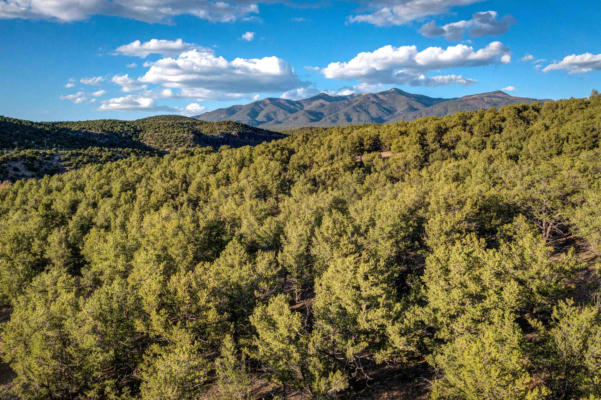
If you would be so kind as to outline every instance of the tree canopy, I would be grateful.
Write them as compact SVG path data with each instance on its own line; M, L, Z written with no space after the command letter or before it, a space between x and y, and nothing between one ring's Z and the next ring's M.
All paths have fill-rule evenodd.
M301 130L284 139L253 146L215 150L192 147L158 155L137 154L117 160L111 158L57 175L18 180L0 190L0 299L13 309L9 320L0 326L2 358L17 373L9 392L23 399L241 399L298 396L321 399L368 397L384 371L410 386L423 381L421 399L601 399L601 312L597 257L601 249L601 214L599 192L601 181L601 95L587 98L478 111L392 124ZM137 131L126 124L98 121L99 131L137 137L155 131L154 124L189 124L188 120L158 119L140 123L154 126ZM90 124L57 123L53 127L94 131Z

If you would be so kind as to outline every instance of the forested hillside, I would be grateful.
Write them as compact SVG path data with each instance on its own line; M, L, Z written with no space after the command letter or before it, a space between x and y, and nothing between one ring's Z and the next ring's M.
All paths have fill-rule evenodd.
M225 145L232 147L257 144L282 138L283 135L233 122L205 122L178 116L159 116L132 121L108 120L69 122L45 122L39 123L0 117L0 182L64 172L91 163L103 163L133 156L151 156L187 148L207 146L215 148Z
M601 313L598 259L601 249L601 95L585 99L513 106L391 124L309 130L274 142L236 149L190 149L157 157L133 157L37 179L20 180L0 190L0 297L12 312L0 329L2 357L17 375L4 394L22 399L376 399L601 399Z

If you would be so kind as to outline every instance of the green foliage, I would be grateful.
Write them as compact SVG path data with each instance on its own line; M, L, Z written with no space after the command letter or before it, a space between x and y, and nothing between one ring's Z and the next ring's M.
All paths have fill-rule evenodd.
M601 396L601 350L601 313L598 307L589 306L585 307L576 307L572 301L558 303L553 312L553 327L549 333L550 339L550 356L553 367L551 371L553 385L557 393L564 397L581 395L582 396L592 395Z
M302 384L307 377L307 358L306 354L307 342L307 336L303 326L303 319L301 314L291 312L289 305L289 299L284 295L280 294L270 300L268 305L264 306L260 305L255 310L250 320L257 333L254 343L256 350L256 357L267 365L276 381L283 384Z
M507 230L512 241L502 240L498 249L487 249L483 240L471 235L450 246L444 245L434 250L427 260L424 275L427 320L437 328L437 338L448 340L459 335L475 332L480 324L502 315L507 315L513 318L534 316L545 312L549 313L554 299L567 289L567 283L579 266L570 253L552 261L551 250L520 216Z
M601 204L601 192L597 188L588 190L583 193L583 202L574 209L571 216L571 220L579 234L586 238L592 249L597 254L601 254L601 230L597 228L601 225L601 211L599 208L599 204Z
M174 342L164 346L155 345L149 348L148 353L140 370L139 375L142 382L140 387L141 399L146 400L193 400L198 398L206 388L205 384L207 379L207 362L197 355L198 345L188 333L179 330L174 337Z
M301 395L314 398L346 398L387 376L411 379L419 395L453 399L582 399L600 397L600 325L594 255L600 251L599 187L601 183L600 142L601 102L596 94L590 98L472 112L387 125L304 130L279 141L241 148L195 149L200 133L224 144L238 124L213 125L183 118L164 117L130 122L112 121L36 124L3 119L0 138L7 138L4 166L19 161L36 170L54 163L65 173L34 179L19 179L0 186L0 298L13 312L1 329L1 356L17 374L12 391L22 399L70 398L75 399L251 398ZM18 131L27 150L15 150L14 138L3 134ZM265 136L246 136L241 129L231 147ZM57 133L57 150L46 150L45 141ZM183 146L185 150L164 153L143 146L167 149Z
M67 122L47 122L39 123L0 117L0 149L22 148L37 149L84 149L92 146L113 148L118 147L145 150L155 149L172 150L200 145L218 147L222 145L236 146L259 143L282 138L283 135L233 122L207 122L180 116L159 116L132 121L106 120Z
M246 400L251 398L250 393L250 386L251 382L247 370L244 357L240 360L238 357L236 346L231 335L227 335L224 340L222 345L220 357L215 360L215 369L217 377L217 393L216 399Z
M461 335L442 349L440 354L435 357L434 364L444 372L444 376L434 383L431 399L457 399L474 400L485 399L489 400L498 399L537 399L544 398L548 391L545 387L532 388L532 378L527 371L523 349L523 340L519 327L514 323L502 320L496 320L493 324L482 324L478 333Z
M78 379L79 366L82 358L78 353L73 338L66 328L66 321L75 316L80 309L75 291L76 281L58 268L47 273L43 273L36 277L23 295L17 299L10 321L2 327L2 351L5 360L17 374L14 384L14 393L25 399L68 398L85 391L85 384Z

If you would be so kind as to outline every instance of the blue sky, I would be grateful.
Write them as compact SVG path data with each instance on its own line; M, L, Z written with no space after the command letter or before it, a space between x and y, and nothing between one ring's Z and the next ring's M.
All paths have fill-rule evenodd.
M557 99L588 96L593 88L601 89L601 6L597 0L566 2L562 0L533 1L421 0L332 1L272 0L244 0L220 2L201 0L0 0L0 115L34 120L131 119L166 113L189 115L268 97L303 98L325 91L331 94L341 94L382 91L392 87L437 97L454 97L502 89L516 96Z

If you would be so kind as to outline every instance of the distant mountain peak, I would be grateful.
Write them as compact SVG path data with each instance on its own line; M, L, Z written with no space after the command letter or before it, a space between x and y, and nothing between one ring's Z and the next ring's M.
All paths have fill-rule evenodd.
M499 107L512 104L533 103L537 99L514 97L500 90L484 93L470 95L459 98L435 98L423 95L410 93L397 88L393 88L382 92L335 96L324 92L311 97L299 100L269 98L244 105L240 105L216 110L199 115L197 119L213 122L229 120L261 128L281 130L307 126L334 126L356 124L395 122L401 120L411 120L426 116L442 116L462 111L470 111L484 108Z
M476 97L493 96L497 96L512 97L514 97L505 92L500 90L496 90L496 91L487 92L483 93L465 96L463 97Z

